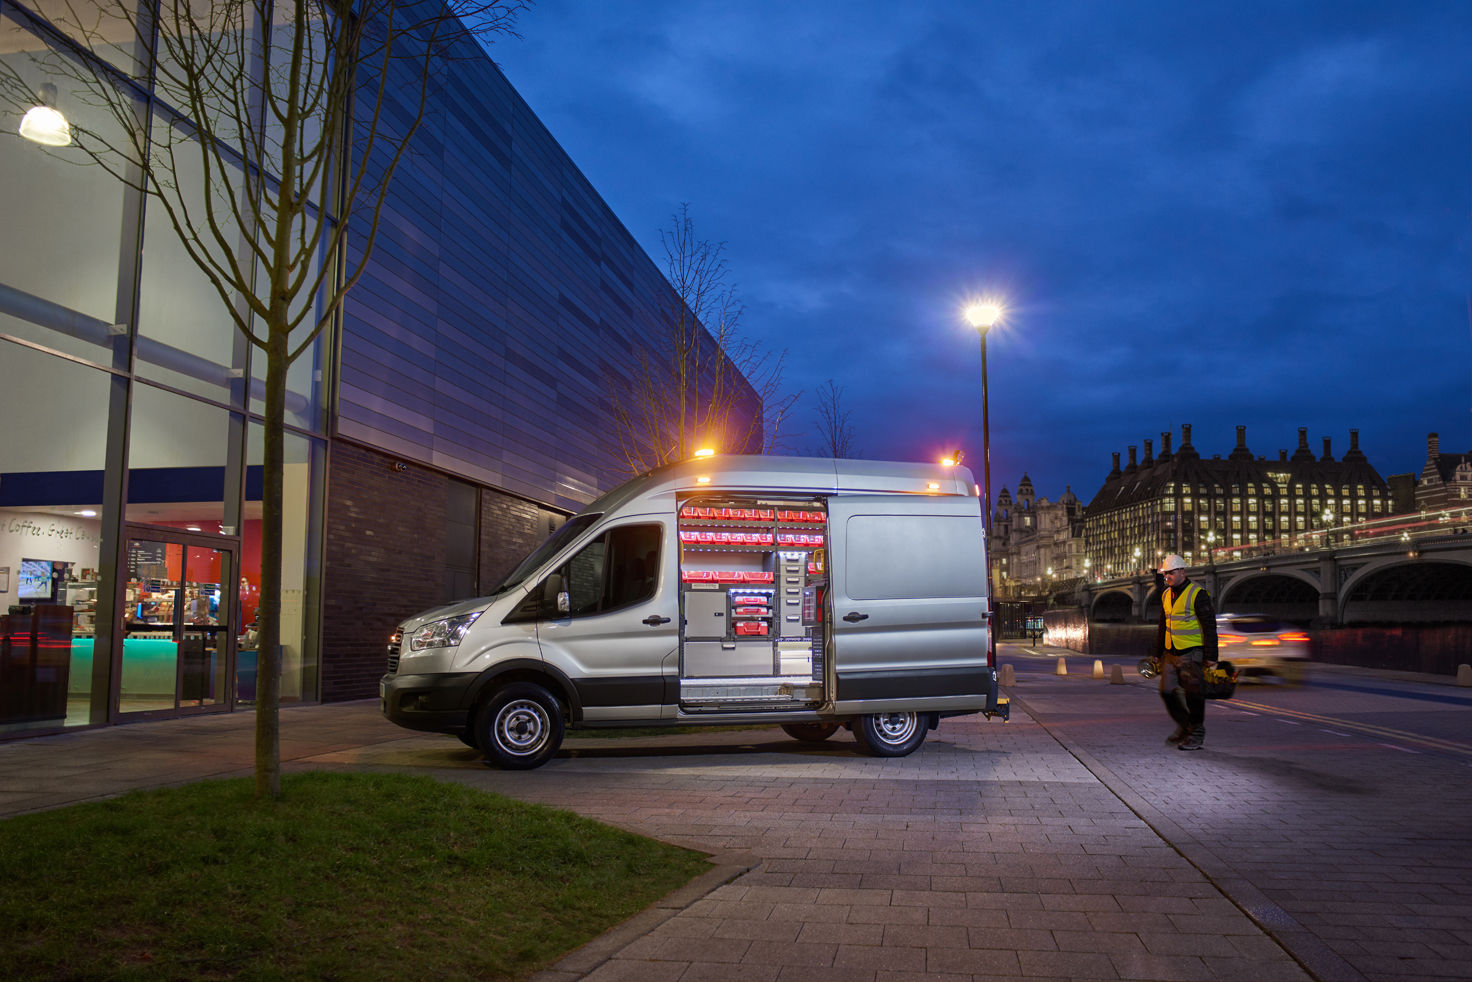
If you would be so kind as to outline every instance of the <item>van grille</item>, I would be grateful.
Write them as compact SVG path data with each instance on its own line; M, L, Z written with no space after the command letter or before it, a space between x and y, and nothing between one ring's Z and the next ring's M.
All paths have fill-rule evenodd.
M401 631L396 630L390 639L387 649L387 674L391 676L396 675L399 664L402 635Z

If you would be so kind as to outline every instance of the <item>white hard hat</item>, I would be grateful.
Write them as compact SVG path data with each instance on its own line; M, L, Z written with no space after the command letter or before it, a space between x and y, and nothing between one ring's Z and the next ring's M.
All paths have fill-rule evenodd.
M1164 560L1160 568L1161 573L1177 569L1187 569L1187 562L1179 554L1169 554Z

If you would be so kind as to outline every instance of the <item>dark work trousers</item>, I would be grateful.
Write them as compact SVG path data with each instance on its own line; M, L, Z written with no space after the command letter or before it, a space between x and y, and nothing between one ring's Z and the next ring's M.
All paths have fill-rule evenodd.
M1204 730L1205 700L1199 690L1199 684L1192 685L1196 693L1188 692L1181 684L1180 667L1183 662L1193 663L1195 679L1200 680L1203 663L1203 650L1200 646L1178 651L1166 649L1161 660L1162 667L1159 686L1161 697L1170 715L1177 725L1198 732Z

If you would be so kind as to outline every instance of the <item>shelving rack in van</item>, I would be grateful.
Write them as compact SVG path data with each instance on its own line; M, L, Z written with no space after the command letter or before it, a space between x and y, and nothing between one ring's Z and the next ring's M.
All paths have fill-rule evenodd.
M822 701L824 632L821 595L826 586L827 513L823 500L779 501L710 496L682 501L678 514L681 584L681 703L687 711L739 704L788 708Z

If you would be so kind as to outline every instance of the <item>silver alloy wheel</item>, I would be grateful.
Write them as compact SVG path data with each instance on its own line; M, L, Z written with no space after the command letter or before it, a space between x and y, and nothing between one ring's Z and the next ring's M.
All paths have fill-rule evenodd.
M511 701L498 712L493 731L498 744L505 752L519 756L528 756L537 753L546 743L550 736L551 726L545 708L535 701L523 698Z
M900 713L883 713L875 716L875 734L886 743L896 746L902 745L912 738L920 721L918 714L914 712L904 712Z

